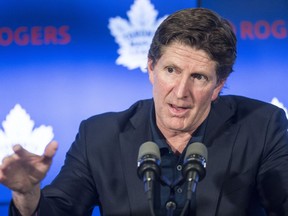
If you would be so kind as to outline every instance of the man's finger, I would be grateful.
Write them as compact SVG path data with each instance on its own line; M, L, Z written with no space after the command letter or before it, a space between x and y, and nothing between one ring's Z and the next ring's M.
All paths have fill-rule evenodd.
M29 152L23 148L20 144L17 144L12 147L14 152L20 157L24 157L29 155L31 154L33 154Z
M5 169L7 168L7 164L8 166L11 162L16 161L14 160L18 158L19 157L15 154L11 154L13 155L9 155L3 158L2 163L0 166L1 169Z
M51 160L54 156L58 148L58 143L55 141L51 141L46 147L44 151L43 157L44 155L45 160Z

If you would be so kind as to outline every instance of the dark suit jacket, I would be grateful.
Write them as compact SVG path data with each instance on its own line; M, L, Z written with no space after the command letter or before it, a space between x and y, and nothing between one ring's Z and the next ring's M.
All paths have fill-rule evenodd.
M197 186L197 216L208 216L265 215L265 210L271 215L288 215L288 145L287 120L283 111L272 105L242 97L230 96L221 96L214 102L210 113L204 138L204 142L208 149L207 175ZM67 154L65 164L54 181L42 191L42 197L39 205L40 215L89 215L93 206L99 205L103 215L124 215L145 216L150 215L142 181L137 176L137 158L140 145L152 139L149 121L152 99L138 102L125 111L117 113L108 113L95 116L82 122L76 139Z

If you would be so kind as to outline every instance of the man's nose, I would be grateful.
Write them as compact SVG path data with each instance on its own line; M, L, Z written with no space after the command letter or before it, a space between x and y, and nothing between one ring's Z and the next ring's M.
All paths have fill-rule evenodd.
M188 78L184 77L183 77L176 83L175 90L177 98L184 98L188 97L190 88L190 83Z

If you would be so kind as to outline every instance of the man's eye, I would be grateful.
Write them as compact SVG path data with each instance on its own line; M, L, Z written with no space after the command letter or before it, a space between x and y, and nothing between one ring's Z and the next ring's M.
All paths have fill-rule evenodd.
M199 80L207 81L208 80L206 76L199 74L194 74L193 73L192 78Z
M174 68L172 67L167 67L167 72L169 73L173 73L174 72Z

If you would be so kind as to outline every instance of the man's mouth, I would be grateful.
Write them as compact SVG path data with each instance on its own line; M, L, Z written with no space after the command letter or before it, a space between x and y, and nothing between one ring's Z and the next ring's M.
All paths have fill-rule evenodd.
M178 114L183 114L189 110L190 109L189 106L180 106L173 104L169 104L170 109L172 113L176 114L180 115Z

